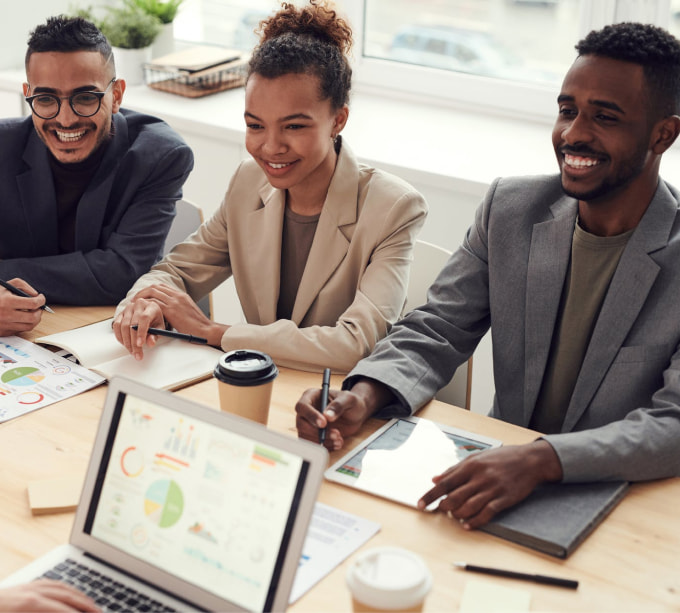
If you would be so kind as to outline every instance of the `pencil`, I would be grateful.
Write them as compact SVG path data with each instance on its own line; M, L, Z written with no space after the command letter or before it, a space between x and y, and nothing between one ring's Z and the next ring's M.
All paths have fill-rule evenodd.
M30 298L34 297L22 290L5 281L0 279L0 285L12 293L17 296ZM52 309L45 304L38 308L50 313L55 313Z

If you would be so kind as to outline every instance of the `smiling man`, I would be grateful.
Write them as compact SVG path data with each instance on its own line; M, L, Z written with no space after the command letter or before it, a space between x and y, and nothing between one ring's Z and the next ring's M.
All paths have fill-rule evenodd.
M0 201L3 207L0 228L0 277L30 295L22 298L0 287L0 336L31 329L39 322L43 303L92 305L117 303L140 275L147 271L159 258L174 215L175 202L182 196L182 187L193 166L193 153L180 137L160 119L121 109L125 82L117 77L110 45L101 32L86 19L53 17L30 34L26 56L26 82L22 88L33 117L0 121Z
M328 426L326 444L336 450L370 416L392 417L418 411L451 377L458 366L466 361L489 328L492 334L496 396L490 415L546 434L527 446L508 446L474 455L434 478L434 488L422 494L421 508L443 496L438 507L470 529L487 523L496 513L524 499L540 483L551 481L645 480L680 475L680 219L678 191L659 178L660 159L680 133L680 43L661 28L627 22L591 33L577 45L578 56L564 79L552 138L560 172L558 176L499 179L492 185L461 248L451 258L430 290L428 303L407 316L354 368L321 417L318 390L307 390L296 407L298 431L305 438L316 440L318 428Z

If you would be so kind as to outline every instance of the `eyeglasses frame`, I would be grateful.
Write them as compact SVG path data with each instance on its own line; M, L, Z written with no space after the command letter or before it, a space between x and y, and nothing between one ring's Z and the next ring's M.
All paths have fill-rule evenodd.
M50 93L40 93L25 97L26 101L34 114L41 119L48 120L56 118L61 111L62 100L68 99L71 110L79 117L91 117L97 114L101 108L101 103L103 98L112 86L118 79L114 76L103 91L93 91L87 90L74 93L68 96L60 96ZM95 95L98 99L98 104L96 110L92 113L86 115L79 112L74 108L73 99L77 96L82 94L90 94ZM58 105L56 113L49 117L44 117L37 112L33 107L33 100L43 96L48 96L56 100Z

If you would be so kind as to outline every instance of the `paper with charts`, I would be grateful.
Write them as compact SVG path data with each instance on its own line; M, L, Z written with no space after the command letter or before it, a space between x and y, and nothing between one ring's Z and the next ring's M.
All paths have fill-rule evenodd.
M11 419L90 389L104 382L104 378L31 342L16 336L0 337L0 423Z

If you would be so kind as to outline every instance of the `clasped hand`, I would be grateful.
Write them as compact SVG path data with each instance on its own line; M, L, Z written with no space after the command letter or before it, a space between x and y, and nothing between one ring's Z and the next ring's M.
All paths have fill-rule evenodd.
M207 338L209 344L219 346L221 337L227 326L214 323L206 316L188 294L177 288L162 283L144 288L138 292L114 319L113 328L116 337L137 360L143 359L144 346L153 347L157 341L157 337L148 333L149 328L165 328L167 323L179 332ZM136 330L131 326L137 326Z

